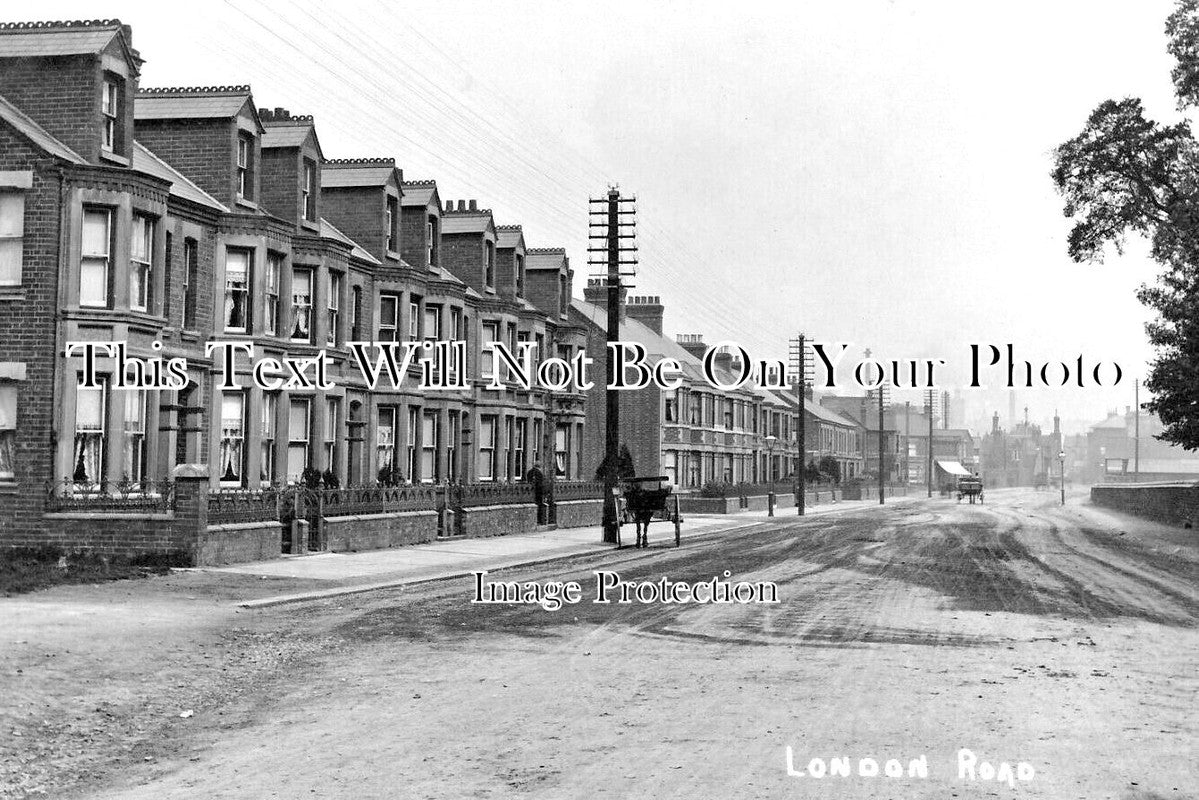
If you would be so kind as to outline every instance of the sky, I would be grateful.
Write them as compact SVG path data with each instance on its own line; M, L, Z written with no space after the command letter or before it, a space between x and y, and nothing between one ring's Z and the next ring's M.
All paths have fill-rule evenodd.
M572 259L577 297L587 276L587 201L614 185L636 197L640 264L633 293L659 295L666 307L665 331L740 342L754 358L785 358L787 339L801 331L815 341L852 343L847 360L869 348L884 359L939 358L949 362L939 381L949 389L966 382L970 344L1013 344L1018 360L1120 364L1126 378L1119 386L1021 390L1016 405L1046 425L1058 408L1070 432L1133 403L1133 378L1142 377L1152 353L1143 330L1150 315L1133 294L1159 272L1139 243L1099 264L1073 264L1066 255L1067 220L1049 177L1053 147L1078 133L1091 109L1107 98L1141 97L1153 119L1176 120L1163 27L1171 2L961 2L725 3L556 1L283 3L241 0L187 6L157 2L44 2L41 19L115 17L134 26L134 43L146 60L141 86L250 84L257 104L314 116L325 157L395 156L407 179L436 178L443 199L476 199L503 224L523 224L528 246L566 246ZM1001 370L983 374L991 390L962 393L972 422L997 410L1008 425L1008 398Z

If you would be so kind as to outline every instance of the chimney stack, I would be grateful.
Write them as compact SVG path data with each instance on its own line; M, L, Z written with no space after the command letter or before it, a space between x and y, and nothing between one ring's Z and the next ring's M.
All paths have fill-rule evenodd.
M697 358L702 359L708 347L704 344L702 334L678 334L675 341L689 353Z
M660 296L629 296L625 304L625 312L627 316L642 323L659 335L663 335L663 327L664 307L660 301Z
M584 298L586 302L606 310L608 303L608 290L606 278L588 278L586 287L584 289ZM624 319L629 307L626 302L627 289L622 287L620 291L620 319Z
M473 211L477 211L477 202L474 198L469 201L469 210L473 212Z

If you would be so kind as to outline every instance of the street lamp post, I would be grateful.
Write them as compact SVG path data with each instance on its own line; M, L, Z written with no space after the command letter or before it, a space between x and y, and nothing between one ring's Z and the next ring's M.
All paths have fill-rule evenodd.
M774 481L773 458L773 450L774 446L777 441L777 437L773 435L769 435L765 437L765 442L767 446L768 454L767 476L769 484L768 493L768 516L773 518L775 504Z
M1060 481L1061 503L1063 506L1065 503L1065 493L1064 470L1064 462L1065 454L1064 450L1060 450L1058 455L1060 466Z

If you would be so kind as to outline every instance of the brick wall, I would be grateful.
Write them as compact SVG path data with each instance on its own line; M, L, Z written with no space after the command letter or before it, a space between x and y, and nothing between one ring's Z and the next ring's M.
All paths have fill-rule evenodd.
M457 278L481 293L484 291L484 247L482 234L455 234L442 236L440 246L441 266L447 269Z
M298 224L302 212L300 207L302 178L300 171L300 156L298 150L291 148L270 148L261 150L261 163L259 204L265 211L293 224Z
M95 55L0 59L0 93L59 140L93 163L97 160L101 145L100 72ZM136 89L135 84L127 88Z
M61 182L53 161L37 154L24 139L0 125L0 171L33 171L33 187L25 192L24 251L21 287L0 294L0 361L24 365L25 379L17 381L17 407L15 483L0 485L0 545L34 545L42 543L38 534L45 484L53 478L53 425L56 403L55 380L55 350L60 228L61 218L59 197Z
M461 533L468 537L486 537L528 532L533 530L537 523L537 511L535 503L471 507L461 509Z
M235 193L236 159L234 123L230 120L138 120L135 129L135 139L221 202L232 204Z
M525 299L532 305L553 319L558 319L560 314L559 285L559 278L560 272L552 270L535 270L529 269L526 273Z
M386 234L385 229L386 205L384 188L380 187L323 188L321 192L321 214L347 236L359 244L380 261L388 261L385 250ZM407 236L407 229L402 225L401 240Z
M324 519L324 534L330 551L338 552L380 549L433 541L438 536L438 516L436 511L419 511L387 514L361 515L329 518Z
M1091 501L1098 505L1169 524L1182 525L1189 523L1193 526L1199 525L1199 484L1118 486L1112 485L1095 486L1091 488Z

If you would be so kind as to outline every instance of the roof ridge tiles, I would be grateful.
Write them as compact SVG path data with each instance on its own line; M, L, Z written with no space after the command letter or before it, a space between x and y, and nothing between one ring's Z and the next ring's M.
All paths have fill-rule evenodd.
M539 247L535 248L528 248L526 251L527 254L565 254L565 247Z
M511 230L522 231L522 224L502 224L496 226L497 230Z
M210 86L174 87L153 87L139 88L137 95L159 94L163 95L206 94L218 93L233 94L249 93L251 89L250 85Z
M436 184L435 179L413 179L411 180L405 180L403 184L414 186L435 186Z
M364 166L368 165L381 166L395 166L395 161L394 157L364 157L360 158L326 159L322 165L345 166ZM405 183L411 183L406 180Z
M0 22L0 31L17 30L25 31L32 30L74 28L116 27L122 24L119 19L111 19L73 20Z

